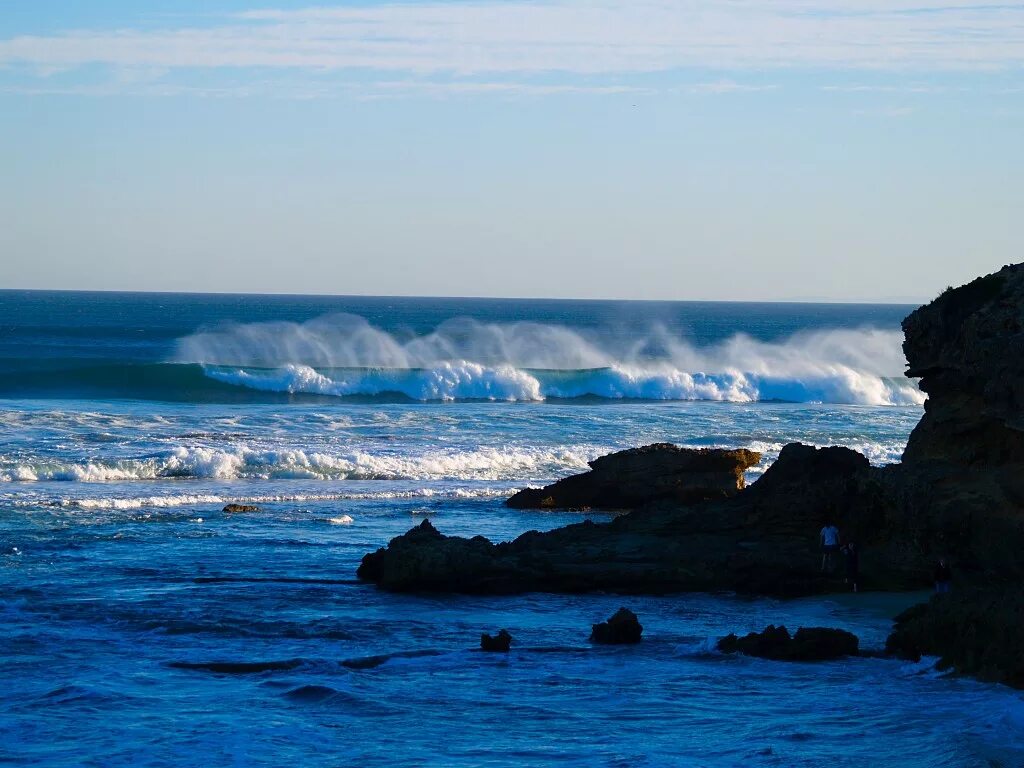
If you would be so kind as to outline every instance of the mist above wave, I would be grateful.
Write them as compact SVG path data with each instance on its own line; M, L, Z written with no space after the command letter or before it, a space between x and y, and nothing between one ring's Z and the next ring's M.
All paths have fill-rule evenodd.
M330 315L303 323L278 322L238 324L197 333L178 341L175 362L202 364L212 379L257 390L342 396L398 393L417 400L489 399L515 401L586 397L750 402L760 400L818 401L877 405L920 404L925 399L914 383L901 375L905 365L899 332L870 328L802 332L780 341L760 341L742 332L714 345L698 346L658 325L643 334L610 334L535 323L488 324L469 319L450 319L427 334L389 333L353 315Z

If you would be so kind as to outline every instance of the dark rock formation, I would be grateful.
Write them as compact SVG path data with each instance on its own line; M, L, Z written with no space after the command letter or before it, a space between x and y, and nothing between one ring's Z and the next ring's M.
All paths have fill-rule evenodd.
M481 651L496 652L508 652L514 637L505 629L501 629L495 636L485 633L481 634L480 647Z
M842 581L821 575L818 536L824 516L832 514L851 530L864 529L864 542L870 538L872 518L885 514L866 458L844 447L819 449L794 443L784 448L778 459L758 482L732 499L689 505L663 502L601 524L587 521L545 533L530 531L511 542L493 544L483 537L465 538L443 536L427 521L364 558L357 575L388 590L505 593L528 591L577 592L595 590L634 592L706 591L723 589L782 595L810 594L842 587ZM888 578L887 585L916 586L919 582L905 582L901 569L887 569L871 560L870 551L861 556L866 585Z
M600 644L633 644L641 642L643 627L639 622L637 616L631 611L623 607L605 622L592 625L591 641Z
M956 289L949 289L933 302L918 309L903 321L904 349L909 365L908 376L921 377L920 386L929 396L925 415L912 434L903 457L905 463L936 460L962 466L989 468L1024 462L1024 284L1024 265L1013 265Z
M829 628L799 628L793 637L784 626L769 625L762 633L750 633L741 638L732 633L718 641L717 648L726 653L738 652L746 655L781 661L820 661L858 655L859 641L855 635L844 630Z
M917 661L923 655L940 656L939 668L972 675L987 681L1004 683L1017 688L1024 688L1024 595L1017 586L1005 588L971 588L949 594L935 596L927 603L912 607L896 618L894 631L887 640L886 651L901 658Z
M254 512L260 511L259 507L255 505L231 503L225 506L222 511L226 513L231 513Z
M512 508L569 508L632 509L654 501L667 500L685 504L733 496L744 488L744 471L760 462L761 454L749 450L699 449L682 448L665 442L613 453L589 462L592 471L565 478L543 488L521 490L505 502Z

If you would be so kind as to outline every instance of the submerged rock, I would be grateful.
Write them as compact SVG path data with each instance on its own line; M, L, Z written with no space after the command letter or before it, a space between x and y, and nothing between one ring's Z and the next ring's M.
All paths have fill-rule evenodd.
M738 652L746 655L780 661L820 661L858 655L859 641L855 634L839 629L815 627L809 628L800 627L792 637L785 626L768 625L761 633L749 633L744 638L731 634L717 641L717 649L726 653Z
M481 634L480 648L482 651L495 652L508 652L514 637L505 629L501 629L496 635L492 636L486 633Z
M637 616L631 611L623 607L605 622L592 625L592 632L590 638L592 642L603 644L635 644L641 641L643 627L639 622Z
M523 489L505 501L512 508L567 508L632 509L654 501L669 500L685 504L733 496L744 488L744 472L759 462L762 454L749 450L699 449L684 448L668 443L659 443L609 454L589 462L592 471L562 479L541 489Z
M260 507L256 505L231 503L225 506L222 511L226 513L231 513L254 512L260 511Z

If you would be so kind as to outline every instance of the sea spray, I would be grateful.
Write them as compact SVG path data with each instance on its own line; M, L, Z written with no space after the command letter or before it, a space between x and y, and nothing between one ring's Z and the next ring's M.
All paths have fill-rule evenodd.
M206 376L219 382L261 391L341 397L395 395L422 401L484 400L501 401L590 398L600 399L823 402L868 405L920 405L925 395L900 373L904 365L898 332L867 328L800 332L780 342L759 341L740 333L716 344L698 347L656 325L647 333L625 340L618 336L601 337L565 327L533 323L491 324L464 319L445 322L429 333L402 339L352 315L331 315L300 324L278 322L231 325L180 339L174 361L202 365Z

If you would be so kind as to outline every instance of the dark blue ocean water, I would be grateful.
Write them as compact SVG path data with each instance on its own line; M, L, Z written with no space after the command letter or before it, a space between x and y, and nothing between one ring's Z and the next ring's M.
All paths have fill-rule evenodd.
M0 291L0 761L24 765L883 765L958 766L1023 764L1024 706L1017 692L936 674L930 667L875 659L788 666L713 653L713 637L781 622L847 626L869 647L881 647L893 613L915 596L854 595L811 601L748 600L725 595L470 598L384 595L353 580L359 557L428 516L442 532L504 538L581 519L579 514L507 510L500 502L514 489L583 469L587 460L611 450L654 441L754 447L766 455L752 482L789 440L856 446L878 464L896 460L921 412L922 395L902 374L899 322L910 308L887 306L529 301L39 293ZM640 648L591 648L588 627L625 602L647 627ZM513 653L500 659L473 651L481 632L500 627L517 637ZM219 511L229 500L259 503L261 512L232 516ZM373 668L353 668L340 662L399 653ZM209 663L253 664L257 667L192 668Z

